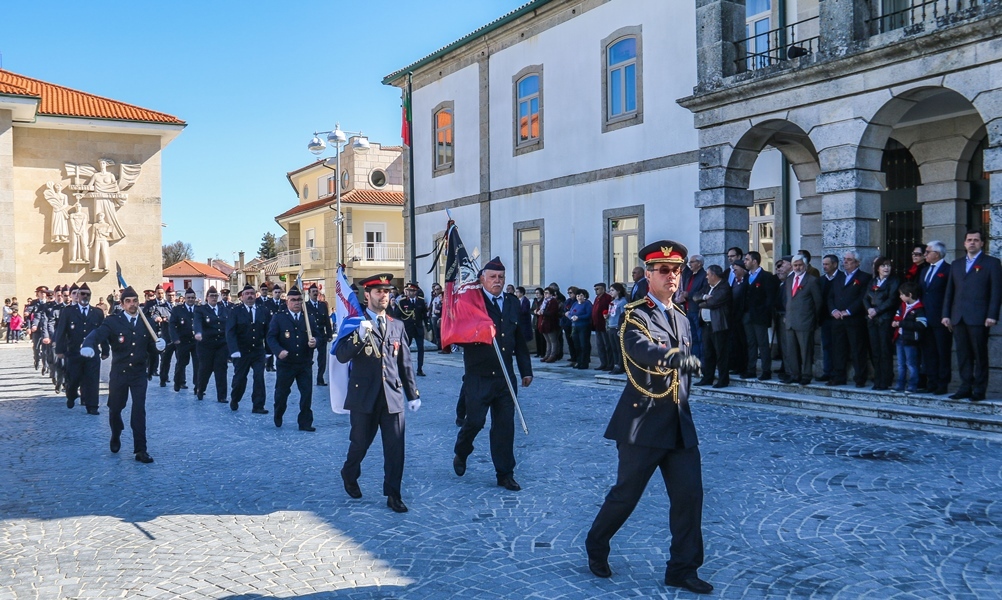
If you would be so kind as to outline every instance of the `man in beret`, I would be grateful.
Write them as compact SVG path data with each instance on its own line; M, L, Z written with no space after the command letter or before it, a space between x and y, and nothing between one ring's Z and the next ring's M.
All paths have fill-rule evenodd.
M399 299L394 313L397 318L403 322L405 331L409 341L417 342L417 376L426 376L423 371L425 327L428 323L428 313L426 301L418 295L419 287L416 282L410 282L405 285L404 293L405 297Z
M231 410L236 411L246 389L248 374L253 369L252 414L268 414L265 404L266 397L264 368L265 364L265 341L270 317L267 308L256 303L254 286L245 285L240 294L241 303L230 310L227 319L225 332L227 348L234 365L230 403Z
M700 361L690 354L690 323L683 311L672 303L688 253L684 245L669 239L645 246L640 252L640 259L645 262L649 291L647 297L626 305L622 326L623 360L628 380L604 436L616 442L619 460L617 479L593 523L585 541L590 569L597 577L610 577L612 573L608 560L611 539L622 526L635 508L655 470L660 468L670 501L669 528L672 538L664 582L667 586L681 587L697 593L709 593L713 587L697 577L697 569L702 565L704 553L701 526L703 493L697 436L687 399L691 375L699 372Z
M133 401L130 419L136 461L147 464L154 461L147 451L145 399L147 392L147 353L162 351L167 346L165 341L150 335L139 311L139 296L130 286L121 293L122 312L108 317L84 339L80 352L81 356L88 359L95 356L95 348L100 344L111 343L112 361L108 397L109 419L111 430L110 450L116 454L121 448L121 434L124 429L124 424L121 416L130 395Z
M193 323L198 370L195 380L195 395L198 400L203 400L210 378L214 377L218 403L227 403L227 360L229 356L225 336L228 310L219 299L220 295L214 286L210 286L206 295L206 303L195 307L195 317Z
M497 485L511 491L522 489L513 476L516 463L514 453L514 420L515 406L502 367L506 371L514 389L516 380L512 361L517 362L523 388L528 387L533 379L531 360L519 321L521 317L518 299L513 295L504 293L505 268L498 257L494 257L480 272L481 293L488 314L494 323L496 332L495 338L505 364L499 364L497 353L492 344L474 343L462 344L465 372L463 389L465 393L466 416L457 436L453 466L457 476L464 476L467 466L467 459L474 449L473 442L485 425L487 413L491 413L490 450L495 470Z
M269 324L266 341L276 359L277 370L274 397L274 424L281 428L293 382L297 385L300 395L298 423L300 431L314 432L313 422L312 401L313 382L312 378L313 350L316 346L316 338L311 335L317 327L311 322L307 328L307 321L310 317L303 309L302 293L294 285L287 294L287 309L273 315Z
M110 347L107 342L100 344L102 352L100 357L83 358L80 353L85 337L103 322L105 313L99 308L90 307L91 290L85 282L78 290L78 304L63 311L57 324L51 345L54 349L55 357L64 362L66 369L66 396L68 408L74 408L76 398L80 398L89 415L99 415L99 386L101 359L109 357Z
M345 406L350 412L350 444L341 474L346 492L353 498L362 498L362 493L358 483L362 462L378 429L382 434L384 462L383 494L387 497L387 505L395 512L402 513L408 510L401 497L401 483L404 464L405 398L411 411L418 411L421 403L415 381L408 342L402 323L387 315L392 274L384 273L371 276L361 282L366 300L364 319L355 333L343 336L335 347L335 355L340 363L351 363Z
M192 373L193 385L197 391L198 383L197 379L199 365L198 356L195 352L195 334L193 326L196 317L194 311L197 297L193 289L187 288L184 294L184 303L174 308L169 319L170 335L173 341L177 360L174 371L174 391L178 392L182 389L188 389L186 377L186 370L189 363L193 364Z
M167 342L167 347L158 357L155 353L150 358L152 365L148 372L148 379L155 375L159 375L160 387L165 387L168 383L175 346L170 335L169 321L175 305L175 292L173 288L166 290L159 285L154 290L156 295L155 302L146 313L148 318L158 335Z

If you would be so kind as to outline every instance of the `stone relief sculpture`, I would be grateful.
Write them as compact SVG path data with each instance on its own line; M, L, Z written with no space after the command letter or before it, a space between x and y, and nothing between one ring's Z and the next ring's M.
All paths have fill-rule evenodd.
M89 225L87 215L84 209L78 203L68 208L71 213L69 218L70 226L69 230L70 256L69 264L85 265L89 264L88 237L88 231Z
M46 183L46 189L43 196L52 208L51 236L50 239L51 243L67 243L69 235L68 224L69 217L68 212L69 207L67 195L62 192L62 184L54 184L52 181Z
M109 241L113 232L113 228L111 224L106 222L104 213L99 212L96 216L96 221L91 227L91 272L107 272L109 262Z
M69 188L75 192L82 193L84 198L92 199L95 218L98 213L104 214L106 222L112 226L111 242L125 238L125 234L116 217L116 210L126 203L128 195L121 192L130 188L140 176L141 165L123 163L119 167L119 177L108 171L108 167L116 164L113 160L103 158L98 161L98 169L94 169L92 165L65 163L66 175L73 178L74 182ZM79 182L85 177L90 177L86 185Z

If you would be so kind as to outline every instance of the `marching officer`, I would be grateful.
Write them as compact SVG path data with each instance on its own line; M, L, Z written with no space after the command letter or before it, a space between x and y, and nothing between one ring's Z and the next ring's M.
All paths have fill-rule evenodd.
M346 492L354 499L363 497L358 482L361 471L360 466L379 428L382 433L384 464L383 494L387 497L387 505L395 512L402 513L408 510L401 498L401 482L404 463L405 397L411 410L417 411L421 404L415 382L407 338L402 323L387 316L392 275L383 273L361 281L367 302L365 318L355 333L341 338L335 349L336 358L342 363L351 362L345 406L350 412L350 444L341 474Z
M214 286L209 286L206 297L206 303L195 307L193 326L196 347L198 371L195 381L195 395L198 400L203 400L210 376L214 375L218 402L223 403L227 402L227 360L229 356L225 335L228 310L219 299L219 294Z
M199 365L198 356L195 352L195 341L193 323L196 317L194 311L196 300L196 293L189 287L184 294L184 303L177 306L173 309L169 320L170 336L173 341L177 360L174 371L174 391L178 392L182 389L188 389L186 382L186 369L189 363L193 363L192 373L195 390L198 390L198 371Z
M303 310L302 294L294 285L287 294L287 309L272 315L266 341L276 359L277 371L274 398L275 413L273 417L276 427L281 427L293 381L297 385L300 395L298 422L299 430L312 432L316 430L313 426L312 397L313 386L312 381L313 350L316 346L316 339L308 333L315 328L311 322L308 331L307 320L309 316Z
M37 371L41 365L42 368L43 377L47 371L47 366L42 362L41 357L42 333L38 329L38 321L45 306L50 300L52 293L45 285L37 287L35 291L36 297L33 301L27 302L23 312L25 318L29 323L29 329L33 350L34 367Z
M61 313L68 306L64 301L61 292L64 288L68 296L70 287L56 286L54 300L46 303L40 307L36 324L39 337L39 351L42 363L47 369L56 394L65 390L65 370L63 362L56 357L51 342L55 335L56 329Z
M142 309L147 318L151 323L156 331L160 331L159 322L161 321L156 320L155 310L163 301L163 286L157 285L155 289L146 291L151 294L143 304ZM159 355L154 354L149 357L148 372L148 380L152 380L153 377L159 375Z
M273 287L278 289L280 294L281 287L276 284L273 286L269 282L261 283L260 290L260 294L256 301L257 306L267 309L267 324L270 325L271 316L275 314L281 308L280 301L273 303L271 296ZM275 371L274 357L266 343L266 354L265 371Z
M171 289L165 292L159 284L155 290L157 299L156 304L151 311L151 323L161 338L167 342L167 348L159 355L159 369L160 387L165 387L169 381L170 368L175 351L175 346L171 337L169 323L172 312L175 307L175 291ZM152 360L156 361L158 357L154 356Z
M316 385L321 386L326 386L324 375L327 369L328 363L327 345L333 338L333 329L330 317L330 311L327 303L319 300L319 287L314 283L309 287L309 300L305 303L306 310L311 318L311 322L317 324L317 330L313 332L317 342L316 350L317 362L317 374Z
M101 343L101 357L83 358L80 353L85 338L104 321L104 313L100 308L90 307L91 290L85 282L78 290L78 305L62 311L52 341L56 359L64 360L66 368L66 395L68 408L73 408L78 396L89 415L99 415L99 385L101 361L109 356L110 347L107 342Z
M624 350L624 366L628 381L605 433L606 438L616 441L619 459L617 479L593 523L585 541L590 569L598 577L610 577L612 573L608 561L611 539L634 510L655 470L660 468L670 498L669 527L672 538L665 576L665 585L684 588L697 593L709 593L714 588L696 575L704 557L701 523L703 494L700 459L697 437L688 401L691 374L699 372L699 359L689 354L691 340L690 325L683 311L671 301L679 285L682 269L687 257L687 247L677 242L666 240L648 245L639 252L640 259L645 262L649 291L646 297L627 305L623 318L622 343Z
M409 341L417 341L417 376L426 376L423 371L425 326L429 323L427 305L424 298L418 296L419 287L416 282L410 282L405 285L405 297L398 300L396 310L397 318L403 322Z
M166 347L166 341L151 335L140 317L138 293L130 286L121 293L121 304L123 310L106 318L99 327L87 335L80 351L81 356L89 359L95 356L95 348L100 344L111 343L112 361L109 385L108 403L111 432L110 450L116 454L121 448L120 436L125 427L121 415L127 403L130 392L133 401L130 419L136 461L148 464L154 461L147 451L145 403L148 383L147 374L148 354L161 351Z
M236 411L245 391L249 372L253 369L252 414L268 414L265 404L266 397L264 368L265 360L265 341L269 320L267 308L255 302L255 289L250 285L245 285L240 294L241 303L228 312L225 330L227 349L234 365L234 371L230 401L231 410Z

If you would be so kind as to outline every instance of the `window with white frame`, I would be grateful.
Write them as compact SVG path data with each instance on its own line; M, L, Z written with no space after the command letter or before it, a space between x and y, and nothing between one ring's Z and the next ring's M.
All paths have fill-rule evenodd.
M315 242L316 234L314 228L306 229L305 236L306 248L316 248Z
M609 255L610 282L632 282L631 275L639 250L639 226L640 220L638 216L611 217L608 222L610 257Z
M390 260L388 253L388 247L385 242L387 225L385 222L364 222L365 247L364 260L371 261L383 261Z
M542 237L540 228L518 230L518 255L519 259L518 280L520 285L524 287L537 287L541 286L542 272L541 264L542 252Z
M747 66L749 70L759 69L769 65L770 61L769 33L771 24L771 0L746 0L746 44Z
M439 104L433 112L433 146L433 175L440 175L453 172L455 155L454 138L454 103L450 101Z
M330 174L324 174L318 178L317 197L320 198L336 194L337 176L335 172Z
M642 123L643 119L643 60L641 26L632 26L618 29L602 41L602 75L603 133L621 128Z

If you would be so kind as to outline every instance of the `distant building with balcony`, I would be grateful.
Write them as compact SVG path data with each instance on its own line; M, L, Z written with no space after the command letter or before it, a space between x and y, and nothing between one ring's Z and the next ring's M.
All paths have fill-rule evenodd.
M183 295L186 289L192 289L198 299L204 300L209 287L215 287L218 292L229 285L229 275L209 264L186 259L169 266L163 270L163 283L165 288L175 290L179 295Z
M316 161L286 175L298 198L298 204L276 217L276 221L287 233L287 250L277 256L277 274L285 276L286 288L291 287L301 270L305 287L316 283L323 293L334 280L338 263L337 231L335 227L337 186L341 184L342 244L341 254L349 281L356 282L380 271L393 273L398 284L402 288L404 274L403 169L401 147L381 146L373 142L366 153L355 152L350 142L341 154L341 174L331 167L334 161Z

